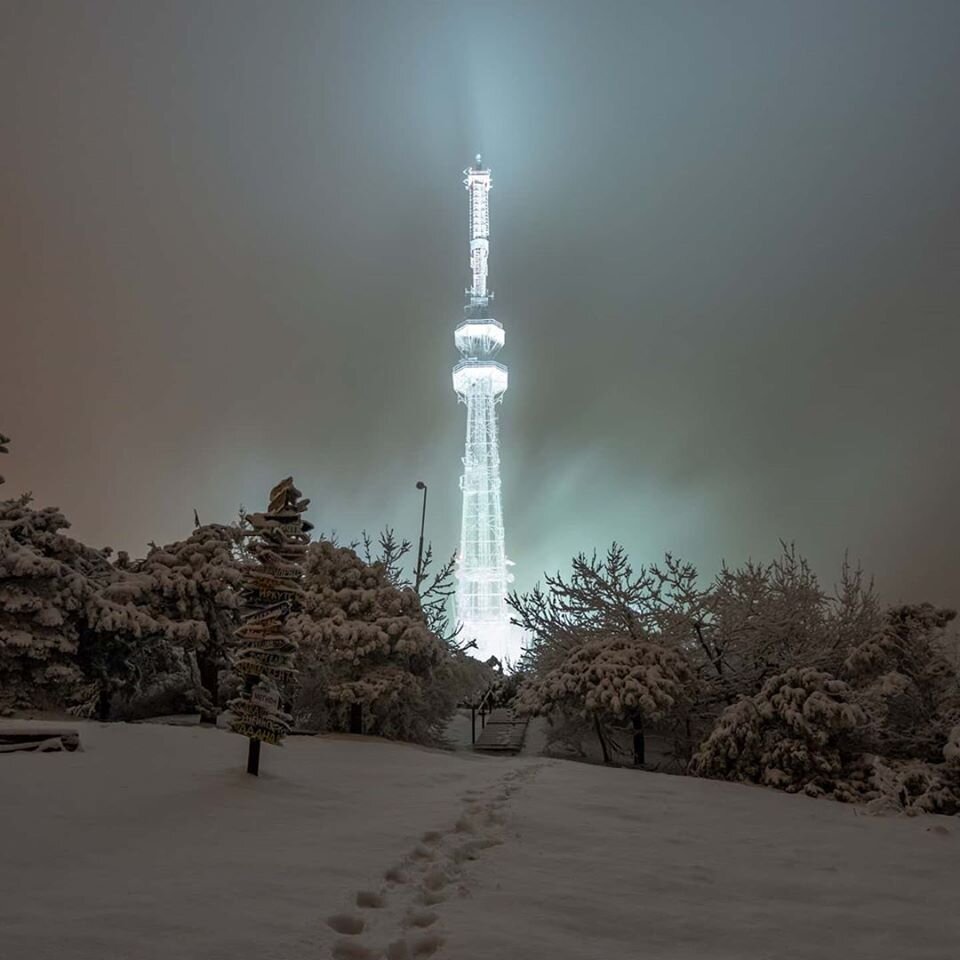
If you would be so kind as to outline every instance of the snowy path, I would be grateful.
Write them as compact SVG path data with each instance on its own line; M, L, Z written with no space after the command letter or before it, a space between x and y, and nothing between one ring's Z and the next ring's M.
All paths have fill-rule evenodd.
M15 754L0 759L0 956L5 960L373 960L493 960L823 960L950 960L957 957L960 819L874 819L841 805L745 787L555 761L445 753L355 738L291 738L282 750L265 749L259 781L243 773L244 741L221 731L171 727L82 724L84 753L53 755Z

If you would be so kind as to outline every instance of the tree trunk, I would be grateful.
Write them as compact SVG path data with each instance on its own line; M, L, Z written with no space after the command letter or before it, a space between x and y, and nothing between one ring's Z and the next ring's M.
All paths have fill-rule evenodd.
M111 692L107 686L103 684L99 692L96 711L98 720L102 722L109 720L111 700L112 698Z
M633 718L633 762L635 766L642 766L645 762L645 741L642 717L636 714Z
M213 709L201 709L201 723L216 723L218 708L218 678L219 666L217 657L201 650L197 652L197 661L201 685L208 696Z
M603 761L605 765L611 762L607 745L600 722L599 717L595 715L594 717L596 733L601 746Z
M248 749L247 773L257 777L259 773L260 747L261 741L254 739L250 739Z
M361 703L354 703L350 706L349 729L350 734L363 734L363 708Z

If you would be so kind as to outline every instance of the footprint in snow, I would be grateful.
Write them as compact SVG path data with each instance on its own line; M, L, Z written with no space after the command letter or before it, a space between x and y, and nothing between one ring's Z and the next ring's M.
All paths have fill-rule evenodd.
M445 942L443 937L434 933L430 933L423 937L414 940L412 947L412 953L413 957L427 957L433 955Z
M423 879L423 889L433 892L441 890L450 882L450 878L443 870L435 869L428 872Z
M452 856L453 862L457 864L478 859L479 852L483 847L475 841L471 841L461 845L453 850Z
M363 908L375 908L373 909L383 908L386 904L385 898L380 894L374 891L364 890L358 892L356 896L356 906Z
M435 906L444 902L447 898L443 892L425 890L420 892L418 898L418 902L427 907Z
M431 910L412 910L408 915L405 922L407 926L425 928L433 925L439 919L437 914Z
M386 960L410 960L411 954L409 944L405 941L397 941L388 945L385 952Z
M365 924L364 917L343 913L330 916L327 920L327 924L338 933L349 935L358 935L363 931Z
M387 882L402 885L409 883L409 875L400 867L392 867L385 872L384 878Z
M355 941L346 940L342 940L333 945L332 955L335 960L377 960L381 952L372 950Z
M444 938L432 933L413 941L401 940L390 944L386 950L387 960L411 960L415 958L432 956L444 943Z
M456 833L466 833L473 834L477 832L477 825L475 819L468 815L462 815L457 821L454 828Z

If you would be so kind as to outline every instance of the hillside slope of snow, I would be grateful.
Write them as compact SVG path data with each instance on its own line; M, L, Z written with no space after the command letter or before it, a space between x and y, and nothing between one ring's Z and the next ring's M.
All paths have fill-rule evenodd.
M81 723L83 753L0 755L0 955L6 960L239 960L375 960L522 958L526 960L804 960L816 958L947 960L958 952L958 818L874 819L851 807L742 786L528 757L506 758L453 754L356 737L290 738L282 749L264 748L260 779L244 774L245 740L223 731L188 727Z

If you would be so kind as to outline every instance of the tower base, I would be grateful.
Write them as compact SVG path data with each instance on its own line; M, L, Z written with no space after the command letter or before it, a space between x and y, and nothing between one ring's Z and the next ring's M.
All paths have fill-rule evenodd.
M470 655L484 662L494 656L505 669L508 664L516 665L522 652L522 634L518 627L506 621L487 621L474 623L464 623L462 631L458 639L460 643L476 640L477 647L469 651Z

